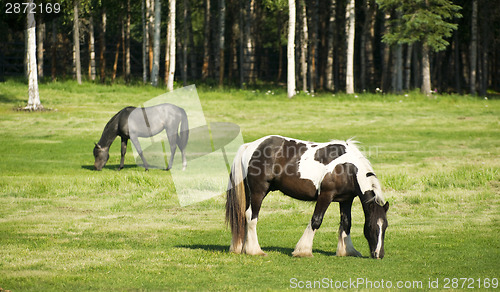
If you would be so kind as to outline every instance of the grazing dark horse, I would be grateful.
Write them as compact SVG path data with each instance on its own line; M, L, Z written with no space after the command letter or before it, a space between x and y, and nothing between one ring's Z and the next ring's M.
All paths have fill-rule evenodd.
M313 237L322 222L325 213L331 202L340 202L340 226L336 256L362 256L354 247L350 238L351 220L351 206L356 195L360 198L365 216L364 235L368 241L372 258L384 258L384 241L385 231L388 225L386 214L390 203L384 203L380 185L369 162L358 149L353 141L334 141L327 143L314 143L278 136L267 136L253 142L242 145L237 152L232 167L228 186L226 208L226 220L231 227L232 237L230 252L257 255L266 255L259 246L256 229L259 211L263 200L270 191L278 190L293 198L306 201L316 201L314 213L310 222L295 248L293 255L300 257L312 256Z
M189 129L187 117L184 109L168 103L158 105L144 108L128 107L124 108L114 115L106 125L99 141L95 146L93 151L95 159L94 166L96 170L102 170L109 158L109 148L117 136L121 136L121 158L119 170L124 167L124 157L126 153L128 139L131 140L139 155L143 162L145 169L148 170L148 164L145 159L139 142L138 137L151 137L165 130L170 144L171 154L167 169L168 170L172 167L177 145L182 153L183 167L184 170L187 164L185 154L185 150L189 135ZM180 125L180 134L178 133Z

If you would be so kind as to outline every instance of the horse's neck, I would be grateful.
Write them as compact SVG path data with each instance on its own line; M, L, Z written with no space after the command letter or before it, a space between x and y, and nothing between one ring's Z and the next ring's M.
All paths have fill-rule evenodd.
M101 147L110 147L113 142L117 136L117 132L113 126L108 123L104 129L100 139L98 143Z

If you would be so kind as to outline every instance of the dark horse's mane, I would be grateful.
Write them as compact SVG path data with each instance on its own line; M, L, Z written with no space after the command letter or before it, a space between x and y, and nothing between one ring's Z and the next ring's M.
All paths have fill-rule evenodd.
M103 147L108 147L112 144L114 140L120 133L118 133L119 125L119 120L124 117L124 114L132 112L129 110L134 108L132 107L128 107L121 110L112 117L105 126L100 139L98 143L97 144ZM128 137L128 133L123 133L121 134L126 134Z

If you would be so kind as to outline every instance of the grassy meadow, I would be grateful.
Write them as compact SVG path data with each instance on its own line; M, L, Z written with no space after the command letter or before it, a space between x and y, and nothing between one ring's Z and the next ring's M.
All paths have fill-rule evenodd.
M339 285L360 289L401 285L424 290L431 288L493 288L500 278L500 100L466 96L438 95L431 99L413 92L405 95L359 94L355 96L325 93L314 96L303 93L290 100L283 89L251 90L197 88L207 122L236 122L241 128L246 143L269 134L276 134L320 142L355 137L371 161L390 204L385 244L386 257L382 260L335 257L339 217L338 204L331 205L314 240L313 258L292 258L291 253L311 218L315 204L293 200L277 192L271 193L264 201L258 223L259 242L268 257L237 255L228 252L231 235L224 222L224 194L193 205L180 207L170 172L153 169L148 172L135 165L130 142L124 170L117 172L120 156L119 139L112 146L108 163L101 173L93 171L93 148L109 118L124 106L139 105L163 93L165 89L146 86L76 84L71 81L40 84L40 97L47 111L32 113L14 110L27 104L27 84L11 80L0 84L0 287L12 291L145 290L278 290L298 287L329 288ZM353 207L352 239L355 247L365 256L369 255L368 245L363 235L364 216L357 198Z

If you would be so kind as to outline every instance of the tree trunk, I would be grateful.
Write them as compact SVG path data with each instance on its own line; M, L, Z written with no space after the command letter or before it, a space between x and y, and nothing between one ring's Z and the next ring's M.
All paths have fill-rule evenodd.
M182 64L181 77L183 82L183 86L187 86L187 79L188 57L188 44L189 40L188 21L188 1L190 0L183 0L183 34L182 55Z
M169 25L171 24L168 21L167 26L166 38L165 47L165 62L164 71L165 69L164 76L164 84L167 84L168 82L169 75L170 55L170 43L171 39L170 34L171 33ZM169 18L170 14L170 12L168 15Z
M318 29L319 15L318 17L319 11L319 7L318 0L313 0L312 2L310 23L311 27L310 44L310 52L309 56L310 62L310 67L309 65L310 72L309 76L310 80L310 92L313 93L315 92L317 75L317 68L318 46Z
M382 54L383 58L382 67L381 85L380 86L383 91L387 91L389 86L388 86L390 63L390 46L387 44L383 44ZM384 34L387 34L389 31L389 22L391 17L390 13L386 12L384 15Z
M130 54L130 43L131 33L130 28L131 30L131 13L130 0L127 0L127 12L126 27L125 34L126 32L125 51L125 81L128 83L130 80L131 71Z
M57 65L56 67L57 61L57 28L56 19L52 19L52 41L51 46L52 44L51 51L51 75L52 81L55 81L56 79Z
M149 52L148 50L149 58L149 70L151 78L152 78L153 65L153 48L155 25L155 21L154 17L155 13L155 0L146 0L147 6L147 11L149 22L148 20L149 41L149 46L148 44Z
M219 71L219 87L223 87L224 75L225 62L224 59L225 37L225 21L226 7L225 0L219 0L219 45L218 43L219 49L219 58L218 56L219 62L218 61Z
M43 68L44 62L44 48L45 28L45 24L46 23L42 22L38 25L37 30L37 41L38 69L38 75L41 79L42 78L44 77L44 72Z
M454 82L455 90L458 94L462 94L462 89L461 82L462 78L461 74L460 57L459 47L460 45L458 37L458 31L454 31L453 41L453 45L454 63Z
M96 73L95 52L95 47L94 30L93 15L92 17L92 13L89 18L89 65L88 70L89 80L90 80L94 81L96 77Z
M80 50L79 24L79 0L74 0L74 13L73 30L74 52L74 62L76 78L78 84L82 84L81 75Z
M361 36L361 44L360 48L361 62L361 74L360 78L361 86L363 90L367 89L372 88L374 81L375 70L374 63L374 46L373 46L375 31L376 4L374 0L365 0L364 6L365 18L363 26L363 30Z
M160 31L161 17L161 0L155 0L155 6L154 10L155 10L154 24L153 57L153 65L151 77L153 86L158 86L159 75L160 55L160 35L161 29Z
M469 79L470 92L471 96L476 94L476 86L477 64L477 37L478 33L477 24L478 5L477 0L472 0L472 12L471 21L472 21L471 28L471 34L470 57L470 81Z
M403 81L402 70L403 72L402 51L402 46L403 45L399 44L395 46L395 52L394 56L395 60L394 62L392 78L393 82L392 86L394 91L395 92L399 94L402 92Z
M307 62L308 40L308 28L307 17L306 4L304 0L299 0L301 4L301 9L299 10L301 13L300 18L301 16L302 24L302 46L300 60L301 65L302 81L303 91L307 93L307 69L308 67Z
M294 55L295 49L295 33L296 13L295 0L289 0L289 23L288 32L287 55L287 94L288 98L292 98L295 94L295 53Z
M174 87L174 78L176 62L175 55L176 57L176 44L175 29L176 7L176 0L169 0L169 18L168 22L169 36L169 54L170 54L167 88L168 91L173 91Z
M148 67L149 69L148 63L149 57L148 59L149 45L149 36L147 22L146 7L145 7L148 2L148 0L141 0L141 5L142 27L142 31L143 35L142 44L142 63L143 69L143 83L145 84L147 83L148 73Z
M354 94L354 48L355 26L355 0L350 0L346 8L346 24L347 46L347 54L346 77L346 94Z
M283 59L282 52L281 31L282 24L281 17L281 10L278 9L277 21L277 25L278 29L277 28L278 48L278 71L276 81L276 83L279 83L281 79L282 73L282 68L283 64L282 59Z
M326 89L331 91L335 91L334 76L334 69L333 71L335 52L335 41L336 33L335 29L336 11L336 0L330 0L330 12L328 25L327 48L327 57L326 72L325 70L326 78Z
M106 47L105 43L106 27L107 18L106 9L107 8L103 7L102 16L102 26L100 38L100 54L99 58L100 68L100 75L101 83L105 83L106 75L106 62L105 55Z
M429 47L428 45L425 41L422 45L422 83L421 92L429 97L431 93L431 79L430 72Z
M245 34L244 56L245 60L244 63L245 65L244 72L246 76L245 80L250 84L254 83L257 77L256 74L256 68L255 41L255 33L254 28L256 17L255 12L256 0L247 0L246 3L246 9Z
M37 61L36 58L36 23L35 19L34 14L28 11L27 20L27 52L28 66L27 66L29 86L28 95L28 103L26 109L31 110L37 110L43 108L40 101L38 86ZM33 0L30 0L29 2L30 8L33 4Z
M112 81L113 83L116 78L117 72L118 58L119 60L120 47L122 43L122 40L123 34L117 42L116 45L115 56L113 66L112 77ZM122 27L123 29L123 26Z
M410 91L411 72L411 66L412 54L413 44L408 44L407 47L406 57L405 62L404 71L405 74L404 89L408 91L409 89Z
M211 16L210 11L210 0L205 0L205 5L204 28L204 32L203 51L203 55L202 76L202 80L205 80L208 76L209 72L210 54L209 49L210 51L210 26L211 28L210 21Z
M125 26L125 21L122 17L121 26L121 39L122 57L122 75L124 80L126 80L126 64L125 60L126 50L126 45ZM122 9L123 11L123 6Z

